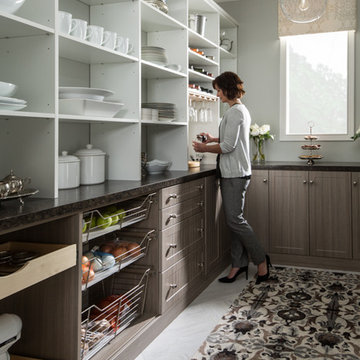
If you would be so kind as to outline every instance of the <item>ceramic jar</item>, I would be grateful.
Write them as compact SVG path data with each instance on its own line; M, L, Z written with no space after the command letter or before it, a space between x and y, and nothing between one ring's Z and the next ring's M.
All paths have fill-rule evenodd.
M80 159L75 156L69 155L67 151L62 151L62 155L58 158L59 169L58 167L59 175L59 180L58 189L66 189L75 188L80 185Z
M88 144L85 149L78 150L75 154L80 160L80 184L83 185L99 184L105 181L105 157L106 153L99 149L94 149L92 144Z

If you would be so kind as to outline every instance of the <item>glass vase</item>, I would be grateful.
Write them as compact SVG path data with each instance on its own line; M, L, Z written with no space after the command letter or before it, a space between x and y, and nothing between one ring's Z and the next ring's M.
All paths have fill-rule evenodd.
M255 152L253 158L253 162L265 162L265 156L263 147L264 147L264 139L254 138L255 148Z

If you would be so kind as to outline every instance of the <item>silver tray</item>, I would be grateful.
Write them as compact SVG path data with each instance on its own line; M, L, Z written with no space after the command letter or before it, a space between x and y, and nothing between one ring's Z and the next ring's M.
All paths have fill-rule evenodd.
M23 205L24 205L23 197L24 198L33 195L39 192L39 190L37 189L23 189L23 190L5 197L4 198L0 198L0 203L1 205L1 201L11 200L15 199L19 199L20 204Z

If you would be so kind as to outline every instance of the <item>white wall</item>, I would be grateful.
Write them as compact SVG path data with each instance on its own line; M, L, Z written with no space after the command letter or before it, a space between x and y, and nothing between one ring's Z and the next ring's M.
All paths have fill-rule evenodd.
M269 141L265 144L266 159L270 161L299 161L298 156L302 151L300 147L302 142L279 141L279 82L280 44L277 32L277 0L235 0L237 1L219 2L221 6L239 22L238 43L238 74L243 81L246 94L243 100L251 113L253 122L260 124L266 123L270 124L272 131L275 135L275 142ZM360 139L356 141L319 142L322 146L321 153L324 157L323 161L360 162ZM355 131L360 125L360 107L356 105L360 103L360 35L359 31L360 25L360 4L358 4L358 27L355 37L355 77Z

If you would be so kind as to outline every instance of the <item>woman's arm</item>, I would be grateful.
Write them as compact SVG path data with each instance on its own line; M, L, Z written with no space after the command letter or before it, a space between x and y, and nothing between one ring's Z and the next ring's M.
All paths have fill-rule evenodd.
M207 152L219 154L222 153L222 152L221 148L219 144L209 145L206 142L202 143L194 141L193 142L193 147L195 151L200 153Z

